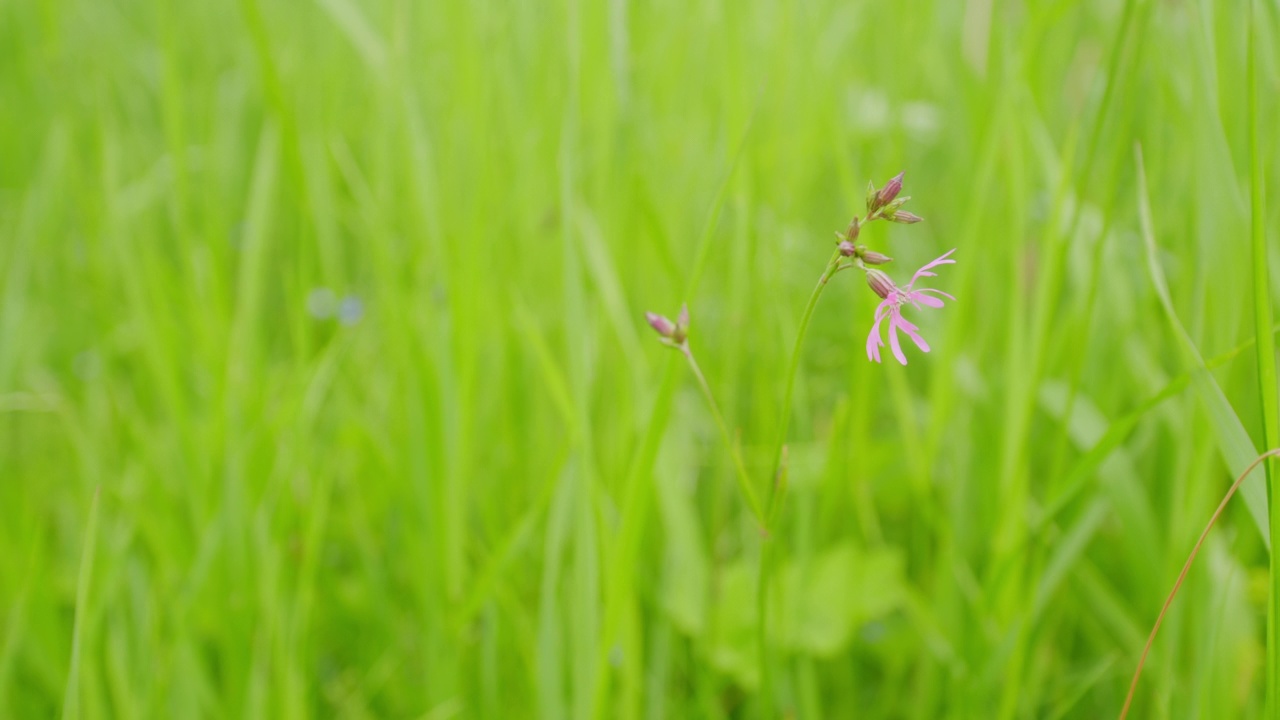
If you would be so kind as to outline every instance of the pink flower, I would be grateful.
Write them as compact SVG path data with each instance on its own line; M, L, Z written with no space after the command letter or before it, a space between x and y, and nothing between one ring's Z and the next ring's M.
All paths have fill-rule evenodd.
M905 288L896 287L882 272L869 271L868 280L872 287L883 299L876 309L874 324L868 337L866 348L869 359L881 362L880 350L884 345L880 332L880 322L887 317L889 321L889 345L896 359L903 365L907 365L907 359L900 346L897 331L901 330L924 352L930 352L929 346L918 333L918 328L902 316L901 312L904 305L910 304L919 309L923 306L941 308L945 304L936 295L955 300L953 296L939 290L928 288L916 290L913 284L920 278L937 276L930 269L940 265L956 263L948 257L956 251L953 249L919 269ZM873 278L870 272L877 272Z

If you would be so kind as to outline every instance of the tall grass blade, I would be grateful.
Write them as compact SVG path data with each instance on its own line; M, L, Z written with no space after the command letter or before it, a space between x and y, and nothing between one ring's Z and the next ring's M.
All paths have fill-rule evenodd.
M1266 451L1254 459L1242 472L1231 485L1195 543L1159 613L1142 651L1125 700L1119 715L1119 720L1126 720L1142 671L1152 646L1169 608L1185 580L1205 540L1231 499L1246 479L1259 464L1280 455L1280 447Z
M81 663L87 610L97 539L97 529L101 488L97 487L94 492L87 525L77 580L76 601L70 661L64 693L62 716L63 720L74 720L80 717Z
M1258 453L1244 426L1220 387L1208 369L1198 348L1178 317L1159 259L1155 240L1147 179L1141 148L1137 145L1135 153L1139 187L1138 192L1139 211L1149 273L1168 320L1175 331L1185 352L1194 363L1192 383L1209 413L1220 451L1230 471L1237 473L1252 462ZM1269 514L1265 480L1260 476L1246 481L1241 490L1247 508L1266 544L1270 548Z
M1255 24L1256 0L1249 0L1248 45L1248 125L1250 168L1250 226L1253 272L1253 292L1259 391L1264 443L1269 448L1280 447L1280 387L1278 389L1275 339L1271 331L1273 316L1265 222L1265 179L1263 162L1264 156L1259 144L1258 80L1257 76L1259 27ZM1269 592L1266 676L1267 704L1273 716L1280 705L1280 562L1273 551L1270 560L1270 588ZM1280 465L1273 459L1263 464L1267 484L1272 548L1280 544L1280 500L1277 496L1276 485Z

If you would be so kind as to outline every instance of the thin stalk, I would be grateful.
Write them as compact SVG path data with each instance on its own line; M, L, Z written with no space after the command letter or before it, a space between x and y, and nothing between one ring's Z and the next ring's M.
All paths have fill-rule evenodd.
M1250 187L1252 257L1259 386L1264 442L1267 447L1280 446L1280 403L1275 356L1275 341L1270 329L1273 324L1265 226L1264 187L1265 179L1259 142L1257 88L1257 28L1254 23L1255 2L1249 2L1248 81L1248 130L1251 162ZM1268 612L1266 695L1270 716L1274 717L1280 705L1280 563L1275 555L1280 551L1280 501L1275 484L1277 480L1277 462L1270 461L1263 464L1267 481L1272 553L1270 557L1270 593Z
M768 522L762 543L757 591L758 635L757 639L761 687L761 716L771 717L773 703L772 692L772 677L769 661L770 652L767 625L768 599L767 595L774 558L771 535L775 521L774 505L779 496L778 488L781 484L783 460L790 420L795 382L802 349L807 330L821 295L832 276L840 270L853 266L849 264L842 265L843 255L836 249L810 296L803 312L788 367L773 469L770 478L766 515Z
M837 249L833 254L810 296L802 316L790 359L788 368L777 443L775 448L773 469L769 495L769 506L771 507L775 493L777 478L782 459L783 447L786 443L791 413L794 388L802 348L812 316L822 293L832 276L842 268L841 263L843 256Z
M678 347L686 358L697 380L722 436L723 440L733 461L740 490L745 498L753 515L762 529L766 528L766 518L740 455L716 402L712 392L687 342Z
M1207 536L1232 498L1244 481L1255 468L1269 458L1273 458L1280 454L1280 448L1273 448L1258 456L1236 479L1227 492L1194 545L1171 591L1167 597L1159 613L1141 654L1124 703L1119 715L1119 720L1126 720L1146 660L1166 614L1172 602L1182 585Z
M759 619L757 641L761 674L761 713L763 717L771 718L772 698L772 675L768 666L769 650L767 635L768 622L768 589L775 559L776 543L767 535L762 538L760 568L757 580L757 613ZM777 517L784 502L787 485L787 474L788 470L786 445L784 445L778 470L776 484L777 490L770 502L767 526L771 532L777 528Z

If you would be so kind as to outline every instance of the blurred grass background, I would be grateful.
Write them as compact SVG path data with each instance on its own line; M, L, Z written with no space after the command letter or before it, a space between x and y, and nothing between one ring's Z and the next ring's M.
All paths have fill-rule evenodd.
M544 2L3 0L0 15L0 717L221 718L680 717L1095 718L1117 713L1146 634L1193 541L1234 475L1263 445L1249 246L1249 163L1280 178L1276 137L1280 5L1258 2L1258 148L1247 141L1246 2L1051 2ZM870 226L862 240L896 257L895 278L954 246L957 260L936 281L959 301L920 320L934 351L903 366L869 364L863 350L875 300L853 273L840 274L821 302L805 350L791 427L790 480L772 602L775 706L760 707L754 590L761 540L734 488L729 460L687 368L644 327L641 312L692 307L694 347L762 490L780 417L782 377L804 300L866 188L902 170L920 226ZM1211 538L1156 643L1134 710L1138 718L1261 717L1267 600L1266 510L1261 472ZM1151 265L1140 227L1136 142L1144 153L1155 251ZM1205 373L1160 304L1152 269L1167 278L1175 315L1212 371ZM1264 214L1273 279L1277 276L1277 201Z

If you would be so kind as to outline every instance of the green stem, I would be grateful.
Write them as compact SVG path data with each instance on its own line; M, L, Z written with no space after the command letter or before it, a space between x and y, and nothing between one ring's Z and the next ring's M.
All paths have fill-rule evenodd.
M836 249L810 296L801 319L788 367L780 425L766 507L766 532L762 542L757 591L758 643L761 696L761 716L771 718L773 710L772 675L769 660L770 652L767 627L768 593L774 557L772 532L775 528L775 504L778 500L783 468L782 464L789 426L795 382L802 349L807 330L821 295L831 278L839 271L854 266L850 264L842 265L843 255Z
M771 507L775 494L777 478L781 463L783 447L786 443L792 406L794 388L802 347L808 327L819 299L829 280L838 271L851 265L841 266L842 254L837 250L832 256L826 268L813 290L803 313L789 363L777 443L775 448L773 469L769 495L769 507Z
M686 343L679 347L687 360L696 378L719 429L723 440L733 461L740 490L745 498L752 513L761 527L765 528L766 518L739 453L707 382L688 344Z
M767 720L774 717L773 708L772 677L769 661L770 656L767 631L767 590L772 569L774 541L767 534L763 538L760 554L760 570L758 575L757 598L758 630L757 643L758 647L761 695L760 716Z
M1261 401L1264 447L1274 448L1280 445L1280 410L1274 336L1270 331L1273 321L1265 222L1265 177L1259 141L1258 116L1257 38L1259 30L1255 25L1255 2L1249 1L1248 74L1248 132L1251 163L1250 178L1251 235L1259 391ZM1271 541L1270 572L1270 596L1268 606L1266 697L1269 716L1275 717L1280 704L1280 560L1275 556L1280 550L1280 495L1277 491L1277 463L1272 459L1264 464L1267 482Z

